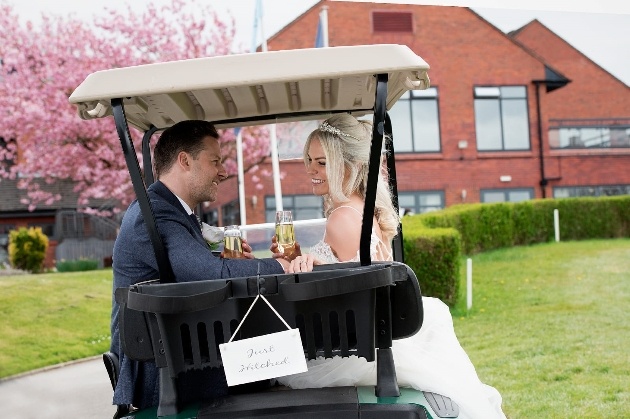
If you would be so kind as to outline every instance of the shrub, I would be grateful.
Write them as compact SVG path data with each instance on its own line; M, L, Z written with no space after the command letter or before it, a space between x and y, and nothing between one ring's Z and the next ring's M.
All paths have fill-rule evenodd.
M425 227L405 230L403 237L404 243L405 263L415 272L423 295L437 297L449 305L455 305L457 297L459 281L455 280L459 272L461 245L460 234L454 229L431 229Z
M56 262L56 268L58 272L74 272L83 271L98 270L98 260L92 259L78 259L76 260L64 260Z
M460 254L469 255L498 248L547 242L555 240L554 209L559 211L561 240L580 240L600 238L630 237L630 195L623 196L550 199L536 199L517 203L467 204L455 205L444 210L411 216L403 218L405 261L416 273L424 295L438 297L451 306L456 302Z
M558 209L560 216L560 232L561 240L580 240L598 238L630 237L630 196L614 196L616 197L545 199L538 199L515 203L471 204L455 205L444 210L412 216L420 218L425 226L436 228L455 228L461 235L463 254L469 255L489 250L517 245L524 245L552 241L555 235L553 217L554 209Z
M12 267L31 272L41 272L49 243L48 237L42 231L40 227L32 227L28 228L22 227L17 230L13 230L9 232L9 243L8 247L9 261Z

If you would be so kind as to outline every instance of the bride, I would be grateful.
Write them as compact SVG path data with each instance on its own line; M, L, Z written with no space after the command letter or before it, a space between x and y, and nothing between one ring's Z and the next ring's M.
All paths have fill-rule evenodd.
M310 176L314 194L323 197L326 226L323 238L306 254L302 254L297 243L295 253L287 255L280 253L274 236L270 249L275 257L292 259L287 272L312 271L313 265L353 261L359 261L359 247L373 123L357 119L347 114L339 114L328 119L308 136L304 149L304 160L307 172ZM422 296L424 312L423 326L418 333L410 337L393 341L392 348L399 386L442 394L454 400L460 407L460 418L477 419L506 418L501 409L501 396L496 389L481 382L471 361L457 340L449 309L440 299ZM348 358L316 359L308 362L308 371L277 379L281 384L294 388L376 385L376 364L353 356ZM397 232L399 217L393 206L388 185L379 173L370 253L372 260L386 261L392 259L391 240Z

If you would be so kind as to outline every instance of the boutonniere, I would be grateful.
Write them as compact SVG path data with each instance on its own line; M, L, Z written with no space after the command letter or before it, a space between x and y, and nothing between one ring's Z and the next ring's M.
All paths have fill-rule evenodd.
M202 221L202 235L211 250L217 250L219 243L223 242L224 236L224 230L222 227L218 227L209 225Z

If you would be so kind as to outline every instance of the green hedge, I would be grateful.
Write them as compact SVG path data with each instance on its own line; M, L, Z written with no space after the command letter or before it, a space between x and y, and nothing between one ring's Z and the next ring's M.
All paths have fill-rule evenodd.
M56 263L56 268L58 272L75 272L84 271L97 270L99 261L92 259L79 259L75 260L61 260Z
M516 203L472 204L456 205L440 211L403 217L403 234L406 263L416 272L424 295L438 297L451 306L456 303L460 256L506 247L546 242L555 240L554 209L559 211L560 240L580 240L598 238L630 237L630 195L623 196L530 200Z
M454 281L455 273L459 273L461 254L461 236L457 230L444 228L429 228L423 225L419 217L404 217L403 222L403 245L405 257L405 263L413 269L418 279L423 295L437 297L449 305L455 304L457 298L459 281Z

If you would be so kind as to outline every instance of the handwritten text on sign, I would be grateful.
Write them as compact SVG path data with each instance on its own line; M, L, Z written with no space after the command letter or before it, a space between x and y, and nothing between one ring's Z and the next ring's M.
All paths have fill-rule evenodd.
M306 363L298 328L232 342L219 345L228 386L232 386L256 381L284 376L307 371Z

